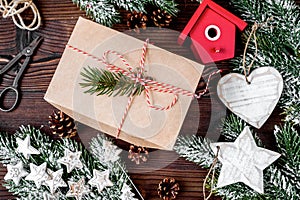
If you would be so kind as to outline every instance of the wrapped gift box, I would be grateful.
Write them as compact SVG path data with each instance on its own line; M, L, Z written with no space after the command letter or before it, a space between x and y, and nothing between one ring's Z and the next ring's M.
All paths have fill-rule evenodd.
M80 122L113 136L116 136L117 130L123 116L128 100L128 96L121 96L93 95L83 92L87 90L78 84L83 82L80 74L85 66L94 67L105 68L105 65L86 55L83 51L101 58L104 52L108 50L113 50L122 54L127 61L133 67L138 67L141 57L141 52L144 42L124 34L85 19L79 18L64 52L44 98L51 104ZM149 108L146 102L143 92L141 95L135 96L119 136L119 138L133 144L141 146L168 150L172 149L178 135L192 99L191 97L179 94L178 102L169 110L162 111ZM203 66L197 63L157 47L153 45L149 45L146 57L145 67L147 76L153 77L156 81L173 85L180 88L193 92L196 88L202 73ZM154 104L163 106L171 103L174 97L174 94L162 93L151 90L151 98ZM116 66L125 68L121 60L111 56L110 61ZM79 51L74 50L75 47Z

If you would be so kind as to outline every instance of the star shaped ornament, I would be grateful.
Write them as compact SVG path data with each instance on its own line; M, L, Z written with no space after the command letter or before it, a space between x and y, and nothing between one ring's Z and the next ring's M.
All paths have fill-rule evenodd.
M82 178L77 182L68 181L69 189L69 190L66 195L66 197L75 197L76 200L81 200L84 194L85 194L89 193L90 189L89 191L88 186L85 185L85 181L84 178Z
M30 137L28 134L24 140L23 140L19 138L16 138L16 141L18 145L18 147L16 151L23 154L26 159L29 159L29 156L32 154L40 154L40 152L36 149L30 145Z
M26 176L25 180L29 180L34 181L34 182L38 189L49 177L49 176L46 172L46 167L47 163L46 162L38 166L32 163L30 163L30 174L27 176Z
M97 187L99 193L106 187L113 186L113 184L109 179L109 170L106 170L101 172L95 169L93 171L93 178L87 182L91 185Z
M57 162L63 164L67 167L67 172L70 173L74 168L78 168L79 169L83 168L82 162L80 161L80 157L82 153L83 152L78 151L76 152L71 152L70 150L66 149L65 148L64 157L60 158Z
M21 178L26 176L29 174L24 170L23 165L23 164L21 161L15 165L13 165L7 164L7 171L8 171L4 178L4 180L13 180L14 184L18 186L21 179Z
M60 169L54 172L52 170L48 169L47 170L49 177L49 179L45 181L44 185L47 185L49 187L51 194L54 194L58 187L67 187L67 185L62 178L63 173L63 169Z
M222 164L221 171L218 180L217 187L221 187L239 182L242 182L250 187L254 190L260 193L263 193L263 170L271 164L280 157L280 154L257 146L250 130L247 125L234 143L229 142L211 143L211 148L217 155L217 146L221 147L220 148L218 158Z

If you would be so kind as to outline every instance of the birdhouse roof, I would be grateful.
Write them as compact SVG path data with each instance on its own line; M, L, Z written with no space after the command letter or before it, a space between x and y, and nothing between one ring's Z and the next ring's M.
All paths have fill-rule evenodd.
M243 31L246 27L247 25L248 24L233 14L228 11L217 4L210 0L203 0L203 1L198 8L186 26L180 35L178 40L179 44L181 44L182 45L188 34L189 34L193 27L204 11L205 9L209 8L223 17L237 26L239 30Z

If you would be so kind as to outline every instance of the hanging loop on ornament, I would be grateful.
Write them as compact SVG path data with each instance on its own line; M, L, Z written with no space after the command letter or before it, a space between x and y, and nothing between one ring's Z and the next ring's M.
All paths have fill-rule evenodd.
M242 65L244 72L245 79L248 84L252 84L251 83L248 79L248 77L250 73L251 68L253 65L255 60L256 60L258 53L258 48L257 41L256 32L258 28L264 26L270 21L274 18L273 17L269 17L266 21L260 24L256 22L253 25L250 33L246 43L245 46L243 56ZM253 41L255 46L255 52L254 57L249 65L246 68L246 55L249 44L252 37L253 37Z
M217 150L217 151L212 164L204 180L203 185L203 196L204 200L208 200L211 196L213 192L213 187L215 176L215 167L217 163L218 159L219 152L220 150L220 146L216 146ZM206 198L205 188L207 180L208 180L209 176L212 172L212 176L210 182L211 182L210 187L210 191L208 196Z

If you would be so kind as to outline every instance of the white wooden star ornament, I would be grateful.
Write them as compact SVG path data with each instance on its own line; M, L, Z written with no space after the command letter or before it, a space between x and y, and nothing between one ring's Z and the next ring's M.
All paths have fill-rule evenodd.
M34 181L35 184L37 188L41 188L40 187L49 177L49 176L46 172L46 168L47 164L45 161L44 163L38 166L32 163L30 163L30 174L24 179L27 180Z
M239 182L242 182L250 187L254 190L260 193L264 193L263 186L263 170L271 164L280 157L280 154L257 146L250 130L248 126L246 126L235 142L227 142L211 143L211 148L214 152L216 156L217 152L217 146L221 147L220 148L218 158L222 165L221 171L218 180L217 187L221 187Z
M89 193L90 190L89 190L88 186L85 185L85 181L84 178L81 178L78 182L68 181L69 189L69 190L66 195L66 197L75 197L76 200L81 200L84 195L88 193Z
M58 187L67 187L67 185L63 179L62 178L63 173L63 169L60 169L54 172L52 170L48 169L47 168L47 172L49 176L49 179L45 181L44 185L48 186L50 190L51 194L54 194Z
M24 177L28 175L28 172L25 171L23 167L23 163L21 161L19 162L15 165L7 164L7 171L8 171L4 178L4 180L13 180L14 184L18 186L20 181L22 177Z
M91 185L97 187L99 193L106 187L113 186L113 184L109 179L109 170L106 170L101 172L95 169L93 171L93 178L87 182Z
M19 138L16 138L16 141L18 145L18 147L16 151L23 154L26 159L29 159L29 156L32 154L40 154L40 152L36 149L30 145L30 137L28 134L24 140L23 140Z
M67 172L69 173L74 169L76 168L81 169L83 168L83 165L81 161L80 162L80 157L82 153L83 152L78 151L76 152L72 152L68 149L65 149L64 153L64 157L60 158L57 162L63 164L67 167Z

